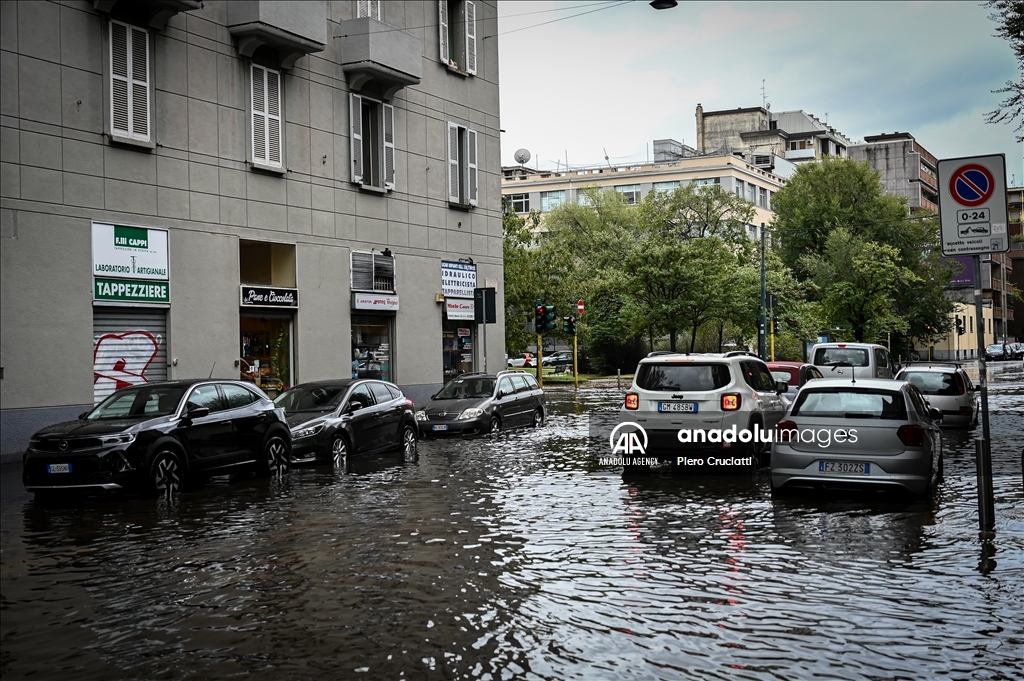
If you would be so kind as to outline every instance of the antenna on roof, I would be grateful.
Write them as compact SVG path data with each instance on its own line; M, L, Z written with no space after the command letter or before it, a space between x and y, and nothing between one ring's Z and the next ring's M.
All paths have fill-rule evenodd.
M212 378L212 375L216 365L216 361L214 361L212 368L211 366L211 371L208 377L208 379Z
M611 166L608 154L606 148L603 148L605 161L607 162L609 168L611 168Z

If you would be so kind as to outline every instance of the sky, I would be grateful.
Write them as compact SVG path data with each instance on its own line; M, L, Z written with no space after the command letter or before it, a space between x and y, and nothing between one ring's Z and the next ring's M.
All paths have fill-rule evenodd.
M1022 78L1007 40L994 36L996 24L979 2L680 2L674 9L655 11L646 0L581 0L570 2L499 0L498 9L502 165L514 165L514 152L523 147L531 152L530 167L548 168L603 165L648 160L653 139L671 138L694 147L696 104L708 111L770 105L771 111L803 110L820 118L855 142L875 133L909 132L938 159L1004 153L1010 186L1024 186L1024 145L1014 141L1014 124L985 124L984 114L996 108L1005 95L991 93L1009 80ZM486 37L495 34L493 24L480 32Z

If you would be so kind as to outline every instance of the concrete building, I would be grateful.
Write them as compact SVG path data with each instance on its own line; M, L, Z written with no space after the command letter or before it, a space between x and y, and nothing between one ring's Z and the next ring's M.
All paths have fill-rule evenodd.
M398 383L414 401L422 401L456 372L501 366L504 332L500 312L483 349L474 319L473 287L495 286L500 310L503 286L496 2L460 0L438 3L361 1L185 0L67 2L2 2L2 113L0 395L3 460L18 457L36 427L75 416L118 387L149 381L210 375L251 379L272 394L298 382L355 375L379 377Z
M867 161L872 168L880 173L882 186L886 194L906 197L911 211L923 210L933 213L938 213L938 194L937 159L908 133L896 133L866 136L863 143L849 147L849 157L859 161Z
M954 323L953 329L948 336L929 345L926 339L915 339L915 347L921 358L944 361L964 361L978 358L978 341L975 304L971 303L956 302L953 313ZM986 344L991 343L993 324L993 307L984 305L983 312ZM956 333L956 319L960 320L964 330L962 335Z
M1008 275L1007 281L1015 287L1017 291L1024 292L1024 187L1013 187L1008 189L1008 232L1011 240L1010 245L1010 252L1006 255L1010 260L1011 270ZM1007 336L1009 340L1024 341L1024 300L1008 296L1009 303L1007 307L1009 314L1007 325Z

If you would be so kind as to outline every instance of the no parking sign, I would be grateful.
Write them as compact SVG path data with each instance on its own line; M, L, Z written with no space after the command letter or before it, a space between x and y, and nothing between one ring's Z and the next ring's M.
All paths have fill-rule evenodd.
M1007 203L1004 154L943 160L938 162L939 203L943 255L947 256L1006 252L1010 249L1007 228Z

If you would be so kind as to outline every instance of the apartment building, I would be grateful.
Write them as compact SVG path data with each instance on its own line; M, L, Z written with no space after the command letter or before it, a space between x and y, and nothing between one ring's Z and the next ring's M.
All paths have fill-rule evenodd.
M1007 190L1008 212L1008 231L1010 238L1010 251L1006 256L1010 261L1011 270L1008 275L1008 280L1018 292L1024 293L1024 187L1012 187ZM1007 340L1024 341L1024 299L1009 296L1007 306L1009 317L1007 323Z
M925 149L910 133L893 132L895 133L866 136L863 144L852 145L848 151L850 157L856 160L868 162L872 169L878 171L883 189L887 194L905 197L912 212L919 211L938 212L937 158Z

